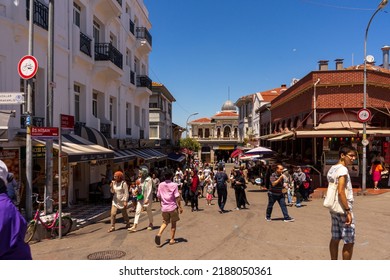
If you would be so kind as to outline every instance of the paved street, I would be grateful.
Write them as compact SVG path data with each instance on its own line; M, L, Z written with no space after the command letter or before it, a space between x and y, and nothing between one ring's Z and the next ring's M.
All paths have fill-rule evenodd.
M151 231L146 230L147 222L146 213L142 213L138 233L128 233L118 213L119 220L116 232L106 233L109 226L108 218L75 231L61 239L47 240L31 244L33 259L48 260L52 259L67 260L79 260L88 259L88 255L101 251L114 250L120 250L126 254L120 259L150 260L159 259L207 260L212 259L223 260L227 259L234 260L255 259L276 260L329 260L328 246L330 235L330 217L328 212L322 205L322 199L315 199L304 204L302 208L288 207L290 214L297 221L290 223L283 222L280 207L275 204L271 223L264 220L267 201L267 193L250 184L247 190L248 199L251 204L248 210L234 211L234 191L229 188L228 201L226 209L231 211L222 215L218 211L217 203L215 199L212 206L207 206L204 198L199 200L201 212L191 212L189 207L185 207L178 226L175 245L168 245L169 231L165 231L162 240L165 244L161 248L157 248L154 243L154 238L162 221L159 203L154 203L154 222L155 228ZM353 259L370 260L390 260L390 226L389 222L390 212L390 192L378 195L356 196L354 209L356 218L357 236Z

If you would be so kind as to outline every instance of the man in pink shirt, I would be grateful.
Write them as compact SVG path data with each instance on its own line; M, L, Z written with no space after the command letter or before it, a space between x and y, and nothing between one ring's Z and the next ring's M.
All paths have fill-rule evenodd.
M177 184L171 181L173 174L170 170L165 173L165 181L160 183L158 187L157 197L160 201L163 220L163 222L158 233L155 237L155 242L157 246L161 246L161 236L163 232L169 223L171 223L171 238L169 242L170 245L176 244L174 239L176 230L176 223L180 220L179 216L183 211L181 204L181 200Z

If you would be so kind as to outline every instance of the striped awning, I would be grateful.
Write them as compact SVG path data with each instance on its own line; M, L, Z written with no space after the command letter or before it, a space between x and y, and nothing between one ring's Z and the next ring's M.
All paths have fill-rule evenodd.
M110 146L108 141L106 137L98 130L94 128L85 126L82 126L80 130L76 131L76 134L84 138L93 143L97 144L106 148L109 148Z
M161 160L167 157L167 155L162 153L159 151L155 149L149 148L145 148L143 149L129 149L130 152L134 154L139 158L141 158L146 161L150 161Z
M114 150L114 163L125 162L136 158L136 155L130 151L128 150L121 150L117 149L119 150Z
M63 134L61 139L62 143L61 151L68 156L68 162L85 162L93 160L99 160L114 159L114 151L111 150L91 142L77 135L71 134ZM53 144L53 148L59 150L58 140L55 140ZM33 140L36 142L43 145L46 145L46 142L41 140Z
M178 162L181 162L185 160L186 158L187 157L183 154L181 153L171 152L173 153L169 153L167 156L168 159L171 160Z

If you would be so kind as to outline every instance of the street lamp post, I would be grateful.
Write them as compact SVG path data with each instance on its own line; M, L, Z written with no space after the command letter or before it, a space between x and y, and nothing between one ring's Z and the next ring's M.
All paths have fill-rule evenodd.
M188 121L190 117L196 115L200 113L196 112L191 114L190 114L187 119L186 122L186 138L188 138Z
M378 6L376 10L371 17L367 25L365 33L364 44L364 77L363 84L364 82L363 89L363 109L365 109L366 111L367 105L367 41L368 31L371 23L376 14L381 10L388 4L388 0L382 0L380 4ZM366 130L366 122L363 122L363 145L362 168L362 189L363 195L366 191L366 182L367 152L366 148L367 144L366 137L367 139Z

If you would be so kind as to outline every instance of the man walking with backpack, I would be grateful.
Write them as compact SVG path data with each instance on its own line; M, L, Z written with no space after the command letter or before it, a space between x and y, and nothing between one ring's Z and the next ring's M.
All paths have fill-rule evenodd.
M214 179L216 186L218 198L218 205L220 210L219 211L221 214L227 212L224 208L227 200L227 182L229 182L229 179L227 175L223 170L224 168L222 164L219 164L217 173L215 174Z

